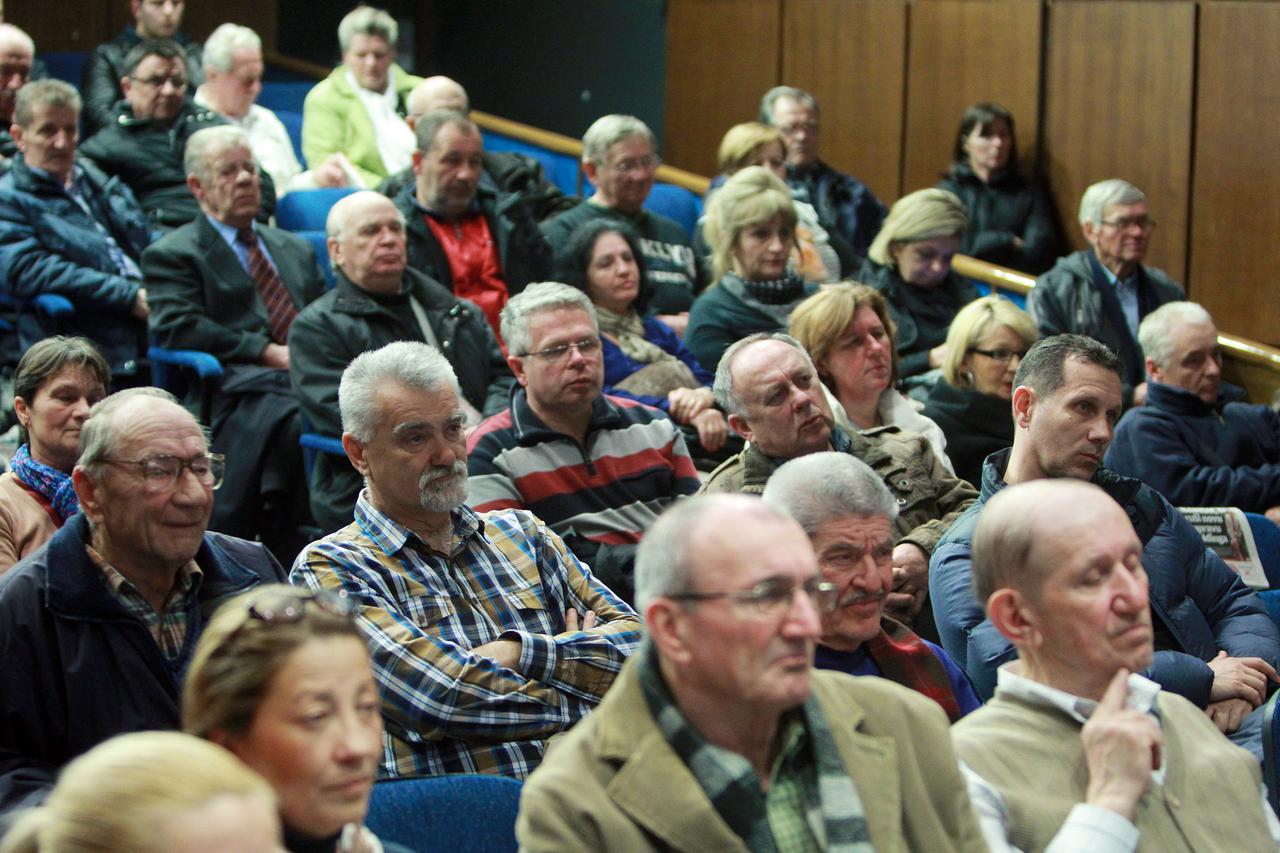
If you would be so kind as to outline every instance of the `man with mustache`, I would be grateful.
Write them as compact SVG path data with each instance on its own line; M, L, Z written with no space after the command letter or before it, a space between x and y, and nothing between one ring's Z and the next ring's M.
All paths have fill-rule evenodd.
M822 615L822 632L814 661L818 668L887 678L935 699L953 722L981 705L965 674L939 646L924 639L884 612L886 600L892 589L893 526L899 508L888 488L865 463L845 453L819 452L786 462L770 477L762 496L765 503L798 522L811 541L823 579L835 585L838 597L833 610Z
M571 726L596 705L641 637L638 617L572 556L562 540L532 513L511 509L479 514L467 505L465 416L455 374L441 352L423 343L400 341L358 356L343 373L338 395L347 457L365 480L351 524L309 546L293 564L292 583L344 593L358 605L358 622L368 639L381 692L385 726L383 776L480 772L525 777L539 762L548 737Z
M1151 588L1150 604L1156 653L1142 673L1169 692L1178 693L1202 709L1234 741L1262 759L1262 704L1279 679L1280 633L1259 599L1203 541L1193 527L1158 492L1138 480L1118 475L1100 466L1121 411L1121 364L1113 352L1094 339L1076 335L1061 335L1037 341L1028 351L1015 374L1012 407L1015 429L1013 448L990 455L983 466L981 498L947 534L934 552L929 575L931 599L944 647L965 668L980 696L989 697L996 683L996 667L1018 655L1017 646L987 618L972 594L972 542L983 504L1007 486L1034 480L1061 478L1093 482L1125 510L1137 534Z
M977 524L973 547L974 594L997 631L1017 648L1019 659L1001 666L995 698L951 729L969 784L969 791L991 850L1191 851L1276 849L1280 844L1280 826L1266 800L1257 763L1244 751L1228 742L1193 704L1139 675L1157 657L1148 589L1157 582L1146 570L1143 545L1124 509L1099 486L1070 479L1041 479L1008 487L990 500Z

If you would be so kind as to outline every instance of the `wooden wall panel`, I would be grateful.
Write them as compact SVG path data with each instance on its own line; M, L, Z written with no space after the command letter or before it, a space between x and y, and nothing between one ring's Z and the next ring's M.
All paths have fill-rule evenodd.
M73 2L49 2L45 0L4 0L4 19L26 31L35 42L37 51L88 51L115 33L109 27L108 6L118 0L77 0Z
M934 185L951 162L956 131L965 108L978 101L997 101L1014 114L1020 159L1028 167L1035 165L1039 119L1039 99L1043 13L1039 2L1011 2L1007 0L938 0L913 4L910 14L910 43L907 84L906 130L904 142L903 193Z
M667 163L709 176L716 174L716 152L724 132L733 124L755 118L761 95L778 82L780 0L670 0L667 13L665 137L662 154Z
M782 82L812 91L822 107L822 157L832 166L861 178L886 205L898 197L902 151L902 119L904 100L907 6L906 0L785 0L783 7Z
M1203 3L1200 15L1199 66L1190 261L1195 297L1212 312L1220 328L1271 344L1280 343L1280 288L1275 275L1280 266L1280 203L1280 173L1276 169L1276 152L1280 147L1280 92L1274 83L1280 75L1280 55L1276 49L1276 34L1280 32L1280 5L1269 3Z
M183 30L189 37L202 41L220 24L230 22L249 27L259 35L265 48L274 49L277 43L277 28L278 4L261 0L218 0L218 2L188 2L185 9ZM295 10L300 13L303 7L299 5ZM296 19L293 24L298 25L302 20Z
M1160 222L1146 261L1185 282L1191 158L1196 9L1194 2L1081 2L1053 2L1049 8L1049 44L1046 77L1045 165L1057 203L1069 225L1065 230L1078 247L1085 245L1074 220L1080 196L1087 186L1104 178L1121 177L1142 188L1148 196L1151 215Z

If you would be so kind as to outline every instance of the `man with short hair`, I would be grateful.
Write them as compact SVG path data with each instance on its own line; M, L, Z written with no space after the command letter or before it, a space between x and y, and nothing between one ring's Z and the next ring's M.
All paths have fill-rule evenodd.
M1275 669L1280 662L1280 634L1259 599L1205 543L1185 518L1154 490L1139 481L1112 473L1101 464L1121 410L1120 361L1105 345L1082 335L1062 335L1040 340L1028 350L1015 375L1012 407L1015 429L1013 448L990 455L984 465L980 500L948 532L933 554L929 577L933 606L944 647L967 671L980 696L990 696L996 681L996 667L1016 656L1016 647L992 625L972 596L972 541L983 504L1006 486L1033 480L1064 478L1093 482L1120 504L1130 518L1144 552L1143 563L1150 580L1156 656L1145 674L1164 689L1180 694L1205 710L1213 721L1237 743L1262 757L1261 707L1274 682L1280 681Z
M439 283L406 265L404 217L388 198L372 191L361 191L341 199L330 211L327 222L328 244L337 285L301 312L291 329L289 340L291 382L304 415L313 430L336 437L343 430L338 414L339 380L350 362L359 354L396 341L420 341L441 350L459 380L469 427L505 408L514 381L495 336L478 307L455 297ZM315 521L326 533L348 524L362 484L359 476L345 458L320 453L313 464L310 502Z
M1185 299L1185 289L1162 271L1142 264L1156 223L1148 214L1146 196L1140 189L1121 179L1109 179L1091 185L1082 196L1078 219L1089 248L1059 259L1053 268L1039 277L1027 303L1043 338L1067 332L1096 338L1118 354L1122 362L1123 398L1125 406L1141 405L1147 393L1142 352L1137 339L1140 321L1163 303Z
M519 196L500 192L483 178L483 141L478 127L461 112L435 111L422 116L416 123L417 147L413 153L414 187L407 187L393 200L407 222L406 236L409 266L448 287L457 296L477 304L498 334L500 312L510 296L520 292L529 282L545 279L551 270L551 253L530 211Z
M202 427L168 393L152 388L138 388L117 393L96 404L81 429L81 455L72 475L80 510L41 548L0 577L0 805L2 812L40 803L52 787L61 766L108 737L129 731L178 728L181 685L189 658L211 613L222 601L262 582L283 582L284 572L262 545L205 531L222 473L222 457L209 454Z
M809 92L790 86L777 86L766 92L761 101L760 122L779 129L783 136L787 151L787 183L807 202L816 207L821 225L841 237L860 258L864 258L887 213L886 209L865 184L853 176L838 171L820 159L819 151L821 114L816 98Z
M637 595L650 636L597 709L562 739L524 786L516 830L522 851L653 850L857 850L975 851L986 850L948 739L946 719L934 703L898 684L811 669L822 613L835 602L835 590L822 580L811 548L801 527L752 497L719 495L692 499L668 510L644 538L637 563Z
M1142 544L1124 510L1098 486L1068 479L1040 480L1011 486L991 499L977 525L973 544L974 591L996 629L1017 648L1019 660L1001 666L995 698L952 728L956 751L964 763L971 797L991 849L1120 851L1145 850L1260 850L1280 847L1280 827L1266 799L1256 761L1223 738L1193 704L1135 673L1152 664L1153 628Z
M563 537L578 557L593 566L596 575L625 600L632 601L635 546L665 506L698 490L698 477L679 428L662 412L631 400L603 395L603 358L595 308L584 293L567 285L549 282L531 285L508 303L502 314L502 331L510 352L507 361L521 387L511 396L509 408L484 421L469 438L471 497L478 511L517 507L529 509Z
M578 226L590 220L603 218L629 223L638 233L646 270L646 279L651 295L650 308L681 333L687 324L687 313L695 295L707 284L705 275L687 234L679 224L667 217L644 209L644 204L652 189L661 162L653 133L641 120L632 116L615 114L601 117L589 127L583 138L582 169L595 189L594 194L566 212L543 223L542 229L553 250L560 250Z
M190 41L180 31L185 0L130 0L130 8L135 24L125 26L115 39L98 46L91 52L83 69L80 87L85 103L83 120L85 139L117 121L116 101L125 96L120 81L131 72L125 59L128 53L143 41L155 39L173 40L180 47L190 81L198 85L201 81L201 48L198 43Z
M1107 467L1122 475L1135 477L1152 486L1177 506L1233 506L1252 513L1263 513L1280 523L1280 416L1268 406L1242 403L1240 389L1222 382L1222 358L1217 329L1210 314L1197 303L1179 301L1165 304L1146 317L1138 329L1149 381L1146 405L1130 410L1121 418L1106 457Z
M901 510L894 523L893 588L886 601L890 614L908 624L922 612L926 592L929 557L941 536L977 496L974 488L945 469L923 436L890 426L847 434L836 426L813 361L796 339L782 333L755 333L729 346L717 367L715 386L717 402L728 415L728 425L748 442L746 448L719 466L702 487L704 492L742 492L760 494L777 468L787 460L829 450L850 454L868 464L889 488ZM932 635L932 626L920 621L916 628Z
M0 174L7 170L18 149L9 129L13 121L17 93L31 78L35 49L33 40L19 28L7 23L0 23Z
M367 483L355 507L354 522L308 547L292 566L291 581L315 589L343 591L358 605L357 622L369 640L385 721L383 774L391 777L477 772L525 777L541 759L547 738L573 725L598 702L641 637L638 617L574 558L560 538L531 513L515 510L479 514L468 506L464 418L453 370L440 352L424 343L401 341L358 356L343 373L339 395L345 452Z
M17 334L23 350L52 334L84 335L94 340L107 358L117 382L127 384L144 380L142 363L149 307L139 262L143 250L152 240L147 221L130 188L76 156L81 99L70 85L58 80L38 80L24 86L16 96L10 132L19 150L8 173L0 179L0 279L13 296L26 301L44 293L65 296L76 309L72 315L51 320L35 310L21 312Z
M900 512L897 502L876 473L867 464L845 453L823 451L784 462L770 478L761 496L766 504L800 524L812 543L823 579L837 587L836 607L822 615L822 632L814 659L817 668L887 678L932 698L945 710L952 723L981 705L966 676L945 651L885 614L885 602L893 587L893 526Z

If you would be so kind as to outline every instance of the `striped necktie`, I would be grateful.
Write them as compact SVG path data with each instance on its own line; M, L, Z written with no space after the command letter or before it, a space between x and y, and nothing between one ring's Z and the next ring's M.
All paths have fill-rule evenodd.
M246 247L249 261L249 274L257 285L268 316L272 342L286 345L289 327L298 313L284 284L259 245L257 237L250 227L238 229L237 240Z

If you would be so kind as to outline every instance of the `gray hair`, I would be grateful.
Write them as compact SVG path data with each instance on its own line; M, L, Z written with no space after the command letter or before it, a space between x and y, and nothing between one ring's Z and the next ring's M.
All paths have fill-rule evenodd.
M723 354L716 368L713 390L718 405L728 414L743 415L745 406L737 395L732 374L732 365L738 354L747 347L758 342L774 340L783 342L795 348L803 357L805 361L816 374L816 369L808 353L797 339L785 333L779 332L758 332L740 339L729 346Z
M338 200L329 211L326 220L325 227L326 237L335 239L342 242L347 224L351 218L351 213L349 209L370 196L390 201L387 197L373 190L361 190L345 196ZM399 208L391 204L402 226L407 223L403 213Z
M1077 219L1082 227L1088 221L1096 227L1101 224L1104 212L1107 207L1118 204L1136 204L1146 200L1145 194L1135 186L1121 179L1108 179L1095 183L1086 189L1081 200Z
M807 91L796 87L781 85L772 88L766 92L761 101L759 121L762 123L773 127L772 113L775 105L778 100L785 97L795 100L812 110L816 117L820 117L820 107L815 97Z
M204 42L202 58L204 68L224 72L230 71L233 65L233 53L238 50L253 50L261 53L262 43L258 34L250 28L232 23L224 23L216 28Z
M469 134L480 134L478 126L462 112L446 109L441 109L428 112L418 119L416 125L416 145L418 150L425 153L431 150L440 131L449 126L455 126L464 130Z
M610 114L597 119L587 130L582 139L583 149L581 161L599 166L605 163L609 149L614 145L626 139L636 136L645 137L656 153L657 147L656 139L650 128L642 121L634 116L617 114Z
M179 406L178 400L169 392L155 387L135 387L114 393L97 402L92 408L81 429L78 466L95 478L101 476L104 461L116 453L125 425L116 426L116 421L120 411L129 407L132 402L140 398L156 398Z
M4 43L8 41L16 42L24 48L34 59L35 49L34 40L24 31L13 24L0 22L0 49L3 49Z
M387 11L364 5L360 5L341 20L338 29L338 38L341 51L346 53L354 36L362 34L383 38L394 50L398 36L398 23Z
M51 107L68 107L78 114L82 108L82 99L76 89L69 84L60 80L50 78L28 82L17 91L12 122L24 128L29 127L34 120L37 111Z
M210 164L220 155L231 148L242 147L253 153L247 134L239 127L232 125L218 125L198 130L189 137L185 148L183 164L186 173L204 181L208 180Z
M827 451L796 458L783 464L769 477L762 496L766 504L797 521L811 538L827 522L852 516L874 516L887 518L892 526L898 515L898 504L883 481L866 463L847 453Z
M1139 325L1138 340L1145 356L1151 359L1163 368L1167 366L1170 358L1173 354L1171 336L1174 329L1182 325L1213 326L1214 322L1210 313L1198 303L1187 301L1174 301L1161 306L1144 318Z
M528 330L529 318L540 312L563 308L578 308L587 313L598 331L597 315L593 304L585 293L569 285L557 282L541 282L528 285L518 294L512 297L502 310L500 316L500 328L502 337L512 355L519 356L527 355L533 343Z
M425 343L410 341L398 341L357 356L343 372L338 389L338 400L343 429L364 445L371 440L381 417L375 400L379 389L392 381L423 392L437 393L446 388L452 389L461 398L458 382L452 366L439 350Z

